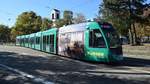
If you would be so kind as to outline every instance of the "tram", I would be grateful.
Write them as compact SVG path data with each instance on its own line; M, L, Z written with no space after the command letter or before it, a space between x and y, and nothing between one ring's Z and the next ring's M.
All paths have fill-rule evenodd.
M121 61L123 60L123 56L121 42L118 35L116 31L111 24L104 22L103 23L99 22L87 22L85 23L75 24L61 27L59 28L52 28L48 30L31 34L27 35L17 36L16 39L16 45L19 46L26 47L42 51L44 52L56 54L61 56L65 56L77 59L86 60L86 61L105 62L107 63L112 62L116 62Z

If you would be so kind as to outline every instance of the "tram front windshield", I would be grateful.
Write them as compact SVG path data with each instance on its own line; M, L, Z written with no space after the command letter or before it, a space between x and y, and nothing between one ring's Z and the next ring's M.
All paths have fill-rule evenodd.
M115 32L115 28L114 30L113 27L109 25L105 25L101 26L101 27L105 34L107 39L109 42L110 48L115 48L121 45L121 43L118 35L116 31Z

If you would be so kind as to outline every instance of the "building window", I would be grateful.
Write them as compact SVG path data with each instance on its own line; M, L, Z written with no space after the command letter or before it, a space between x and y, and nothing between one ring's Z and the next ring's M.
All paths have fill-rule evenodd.
M59 19L59 13L56 14L56 19Z
M54 14L52 14L52 19L54 19Z

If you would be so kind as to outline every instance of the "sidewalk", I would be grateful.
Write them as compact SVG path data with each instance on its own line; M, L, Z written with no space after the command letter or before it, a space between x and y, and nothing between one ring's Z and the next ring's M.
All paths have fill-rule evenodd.
M150 59L150 44L147 44L143 46L133 46L127 45L123 45L123 53L124 55L128 55L141 56L149 56Z

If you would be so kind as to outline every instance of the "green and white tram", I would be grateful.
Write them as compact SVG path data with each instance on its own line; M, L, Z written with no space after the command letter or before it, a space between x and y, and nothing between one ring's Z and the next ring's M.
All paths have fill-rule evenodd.
M50 53L52 53L56 54L73 58L78 59L87 60L87 61L106 62L117 62L123 60L122 46L121 45L119 37L116 31L111 24L107 23L93 22L88 22L84 23L76 24L66 26L59 28L53 28L46 31L34 33L29 35L21 36L16 37L16 45L21 46L25 45L21 41L20 39L23 39L28 37L28 41L29 47L35 49Z

